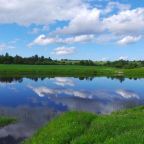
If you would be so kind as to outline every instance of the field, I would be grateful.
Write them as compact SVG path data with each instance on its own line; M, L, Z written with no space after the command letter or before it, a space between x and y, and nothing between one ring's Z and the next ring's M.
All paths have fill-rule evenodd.
M110 67L94 66L86 66L68 65L0 65L0 75L3 76L42 76L70 76L77 77L84 76L82 77L91 76L118 76L131 77L135 77L139 78L140 77L144 77L144 68L128 69L118 69Z
M93 114L82 112L71 112L65 113L58 117L42 128L31 138L25 141L24 144L78 144L97 144L95 143L104 144L131 144L129 143L136 144L143 144L144 142L144 107L141 107L133 109L117 112L110 115L100 115L98 116Z

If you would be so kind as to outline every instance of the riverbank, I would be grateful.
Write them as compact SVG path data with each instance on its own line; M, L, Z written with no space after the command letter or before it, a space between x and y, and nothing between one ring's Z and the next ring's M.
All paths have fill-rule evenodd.
M39 143L46 144L67 144L65 143L74 144L92 144L96 143L113 144L123 144L121 143L130 144L128 143L138 144L136 143L143 144L144 142L144 107L139 107L137 108L113 113L110 115L99 115L99 116L94 114L82 112L71 112L65 113L51 121L50 123L46 125L42 128L31 138L25 141L24 144L41 144Z
M9 77L12 76L35 76L39 77L39 76L43 77L48 76L69 76L78 77L103 76L115 76L133 78L144 78L144 68L126 69L119 69L110 67L94 66L86 66L68 65L0 65L0 75Z

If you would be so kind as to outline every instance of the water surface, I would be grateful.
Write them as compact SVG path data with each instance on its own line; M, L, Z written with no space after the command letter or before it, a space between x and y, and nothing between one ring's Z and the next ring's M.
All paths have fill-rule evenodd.
M114 111L122 109L131 108L140 105L144 105L144 88L143 90L144 83L144 79L126 79L122 78L118 79L104 77L86 78L82 78L57 77L53 78L5 78L0 78L0 115L12 116L17 118L18 122L0 129L0 144L16 144L26 138L30 136L40 127L48 121L54 117L62 112L71 110L86 111L101 114L108 114Z

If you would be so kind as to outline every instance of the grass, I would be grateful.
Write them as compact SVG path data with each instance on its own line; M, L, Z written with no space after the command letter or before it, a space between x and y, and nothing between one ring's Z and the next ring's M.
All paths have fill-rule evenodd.
M0 65L0 74L3 75L29 75L52 76L89 76L102 75L107 74L105 75L110 75L114 74L116 69L112 68L104 67L84 66L79 66L67 65L63 66L57 65Z
M2 127L15 122L17 121L13 118L5 117L1 117L0 115L0 127Z
M46 125L42 128L32 137L24 142L24 144L131 144L143 144L144 142L144 107L140 107L131 110L127 110L114 113L110 115L100 115L98 116L93 114L82 112L71 112L65 113L51 121L50 123Z
M133 69L124 69L123 71L125 76L132 77L143 77L144 79L144 68L137 68Z
M136 78L144 77L144 68L128 69L118 69L110 67L96 66L86 66L68 65L0 65L0 75L3 76L42 76L69 76L78 77L97 76L118 76L120 71L122 75L122 76L127 77L138 77Z

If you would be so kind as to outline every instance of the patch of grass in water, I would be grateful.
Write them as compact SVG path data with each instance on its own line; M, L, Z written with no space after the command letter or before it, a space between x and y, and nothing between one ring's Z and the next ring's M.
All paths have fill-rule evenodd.
M7 117L4 117L0 116L0 127L2 127L12 123L15 123L16 121L16 119Z
M135 144L140 143L138 144L143 144L144 142L144 107L141 107L133 109L113 113L110 115L100 115L98 116L93 114L82 112L71 112L65 113L58 117L42 128L31 138L25 141L24 144L98 144L131 144L129 143Z

